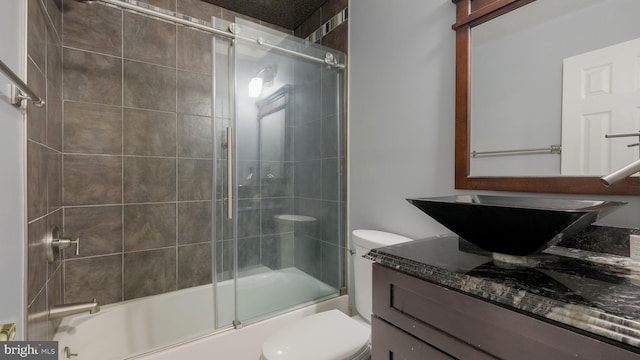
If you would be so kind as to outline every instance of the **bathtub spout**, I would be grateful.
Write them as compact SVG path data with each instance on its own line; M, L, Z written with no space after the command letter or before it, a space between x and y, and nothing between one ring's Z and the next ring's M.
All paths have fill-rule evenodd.
M100 311L100 306L95 298L92 302L78 303L65 304L53 306L49 311L49 319L57 319L76 314L82 313L87 311L91 314L94 314Z

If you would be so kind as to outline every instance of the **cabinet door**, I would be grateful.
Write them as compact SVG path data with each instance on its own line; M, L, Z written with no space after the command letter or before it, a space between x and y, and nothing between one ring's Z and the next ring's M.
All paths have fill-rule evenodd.
M454 358L399 329L374 316L372 319L372 360L449 360Z
M551 359L618 360L640 360L640 354L626 350L621 346L615 346L590 336L586 336L546 321L522 314L491 303L405 274L374 263L373 270L373 311L375 315L397 328L402 330L456 358L463 359L507 359L530 360Z

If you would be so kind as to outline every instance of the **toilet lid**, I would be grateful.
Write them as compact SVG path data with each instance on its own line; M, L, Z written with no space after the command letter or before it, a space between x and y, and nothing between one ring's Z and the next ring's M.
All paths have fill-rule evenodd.
M278 331L268 338L263 345L262 358L269 360L341 360L357 354L369 345L370 329L364 325L352 319L338 310L331 310L305 317L292 325Z

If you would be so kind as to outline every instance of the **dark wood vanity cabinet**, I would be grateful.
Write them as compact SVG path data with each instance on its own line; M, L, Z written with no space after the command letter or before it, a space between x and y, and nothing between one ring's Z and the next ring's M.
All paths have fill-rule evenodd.
M607 360L640 359L640 354L500 306L388 268L374 263L373 273L372 360L391 359L465 359L594 359Z

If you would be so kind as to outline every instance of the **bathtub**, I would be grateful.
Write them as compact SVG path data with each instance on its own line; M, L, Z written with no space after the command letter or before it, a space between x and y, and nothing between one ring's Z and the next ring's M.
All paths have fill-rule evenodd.
M118 360L142 356L152 351L156 351L149 359L162 359L163 351L156 350L173 345L172 351L203 351L206 357L176 355L165 359L225 358L214 356L217 351L223 351L234 342L247 350L249 338L255 343L253 351L258 351L255 358L259 357L259 346L274 326L280 326L294 319L318 311L336 307L346 311L346 300L335 301L336 290L294 267L280 270L262 272L240 278L237 283L239 296L238 312L241 319L251 319L267 314L275 314L293 308L297 310L245 326L239 330L230 329L214 334L216 322L214 308L213 285L206 285L105 306L96 314L81 314L64 318L53 340L59 342L60 360L67 359L63 351L67 346L76 360ZM230 324L233 319L234 282L229 280L217 283L218 309L228 309L218 315L218 325ZM191 342L199 338L197 344L186 344L176 348L176 344ZM316 304L319 300L333 298L322 305Z

